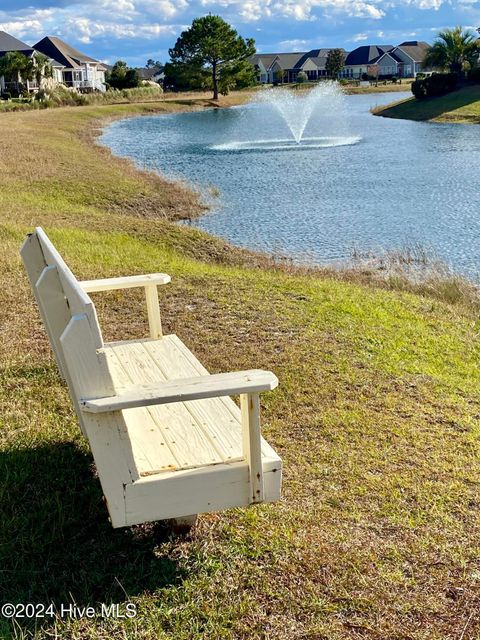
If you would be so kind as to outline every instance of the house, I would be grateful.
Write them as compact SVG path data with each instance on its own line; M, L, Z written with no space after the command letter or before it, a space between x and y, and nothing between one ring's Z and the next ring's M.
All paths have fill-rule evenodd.
M388 53L394 49L393 45L363 45L350 52L347 56L345 62L345 66L340 75L345 78L361 79L363 74L367 74L367 69L375 64ZM391 62L388 58L385 62Z
M330 49L325 48L323 49L315 49L303 55L297 62L294 68L297 72L297 76L301 70L307 75L309 81L314 81L327 76L326 63ZM340 49L346 57L347 53L344 49Z
M427 42L421 41L406 41L397 46L393 52L400 61L399 63L397 75L400 77L415 77L416 73L420 72L423 68L423 64L429 45Z
M34 49L27 44L10 35L4 31L0 31L0 58L10 52L18 52L30 58L34 56ZM6 82L3 76L0 79L0 92L2 92L9 89L12 84L16 85L19 83ZM25 84L28 90L33 90L37 86L35 81L25 81Z
M138 74L141 81L148 82L162 83L165 76L162 68L156 67L143 67L141 68L135 68Z
M256 71L256 76L257 80L260 84L264 84L273 82L273 74L271 71L271 67L275 60L279 54L254 54L249 60L250 64L253 66Z
M72 87L81 91L106 91L105 76L106 67L100 62L80 52L57 37L47 36L34 45L35 50L58 62L59 66L55 69L60 81L69 87Z
M379 66L379 77L413 77L422 67L426 52L429 46L427 42L417 41L406 41L397 46L387 45L367 45L359 47L350 53L346 59L342 77L361 79L363 75L368 73L368 67Z
M326 62L330 49L325 48L323 49L314 49L308 52L279 53L267 54L256 54L250 58L250 62L257 69L257 81L262 84L275 82L279 79L279 75L283 73L283 82L295 82L300 72L304 72L307 76L309 80L314 81L327 76L326 67Z
M256 54L250 58L250 62L257 69L257 79L260 84L272 83L278 80L279 73L283 73L283 79L286 83L295 81L299 71L295 70L295 66L300 58L305 55L305 52L295 52L292 53Z

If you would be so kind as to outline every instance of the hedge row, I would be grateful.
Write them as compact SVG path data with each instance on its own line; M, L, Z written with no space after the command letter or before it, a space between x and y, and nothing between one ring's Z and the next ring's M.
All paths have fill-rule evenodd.
M444 73L446 74L435 73L428 77L415 80L412 84L411 87L412 92L417 99L423 99L427 97L441 96L456 89L458 82L458 76L453 73Z

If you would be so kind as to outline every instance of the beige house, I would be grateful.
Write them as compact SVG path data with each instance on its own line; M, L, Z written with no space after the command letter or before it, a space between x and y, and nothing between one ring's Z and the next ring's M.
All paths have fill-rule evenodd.
M87 55L80 52L57 37L47 36L33 46L34 49L57 62L54 72L57 80L69 87L75 88L80 91L106 91L105 78L106 67L100 62Z

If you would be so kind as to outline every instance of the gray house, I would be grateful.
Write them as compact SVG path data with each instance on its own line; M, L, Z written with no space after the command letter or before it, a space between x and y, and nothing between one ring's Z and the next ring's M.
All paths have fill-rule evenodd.
M427 51L429 47L429 43L422 41L406 41L397 46L392 53L394 53L399 60L397 73L399 77L413 77L423 69L423 63Z
M393 45L363 45L352 51L346 57L344 69L341 74L342 77L356 79L360 79L364 73L367 73L368 67L376 64L387 53L394 49Z
M347 78L361 79L363 74L368 73L368 67L379 66L379 77L414 77L422 68L424 57L429 46L427 42L418 41L406 41L397 46L387 45L367 45L358 47L347 56L344 70L341 75Z

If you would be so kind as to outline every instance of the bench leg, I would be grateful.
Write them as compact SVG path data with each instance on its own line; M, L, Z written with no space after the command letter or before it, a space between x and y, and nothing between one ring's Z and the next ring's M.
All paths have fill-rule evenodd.
M240 394L240 399L242 420L243 452L249 467L250 499L250 503L261 503L264 499L264 490L261 448L260 417L260 406L259 393Z

